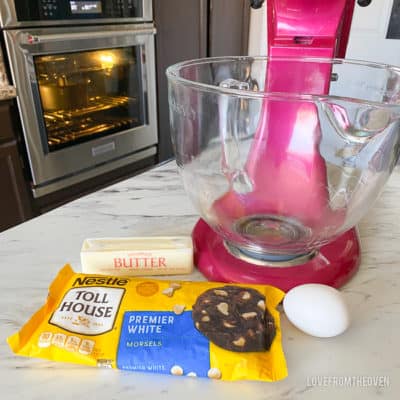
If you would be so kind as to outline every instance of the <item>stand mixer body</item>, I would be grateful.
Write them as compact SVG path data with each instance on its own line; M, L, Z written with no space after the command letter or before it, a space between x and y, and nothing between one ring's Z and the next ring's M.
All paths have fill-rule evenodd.
M347 111L358 103L331 102L329 96L331 83L338 79L332 68L339 62L331 61L334 56L344 57L355 1L340 0L329 2L318 0L268 0L268 51L262 92L266 96L256 99L259 107L251 140L242 140L238 145L237 136L241 136L234 120L252 106L252 99L242 100L240 90L255 91L261 89L253 84L247 69L243 67L242 79L223 79L218 86L227 90L227 96L209 97L208 102L215 102L220 116L229 114L229 118L219 117L221 174L229 184L227 188L206 207L201 204L198 193L191 196L208 221L200 220L193 231L196 264L206 277L212 280L271 284L286 290L303 283L322 283L339 287L352 277L359 265L360 247L356 231L349 222L347 209L333 200L327 164L326 148L327 124L332 131L346 129L353 125L348 120ZM188 92L193 88L177 89L172 83L174 78L170 72L170 99L172 130L177 134L174 141L178 163L185 169L196 157L194 147L185 143L195 137L205 124L200 121L199 126L190 125L191 114L185 110L184 98L190 99L195 108L192 122L201 117L204 92ZM211 75L230 68L234 71L242 65L239 58L232 67L215 58L215 66L210 67ZM199 68L182 74L185 81L202 79L203 69ZM185 130L194 134L189 138L182 138ZM391 134L389 142L395 146L395 135ZM257 62L248 61L254 70ZM207 192L207 185L198 189ZM390 110L392 116L400 110Z

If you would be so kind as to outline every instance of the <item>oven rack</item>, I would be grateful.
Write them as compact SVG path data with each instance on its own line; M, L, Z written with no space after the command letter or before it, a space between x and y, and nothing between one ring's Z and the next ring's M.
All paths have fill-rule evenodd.
M121 96L97 96L89 98L87 106L70 110L64 110L62 109L54 111L48 111L44 112L44 116L46 123L46 128L49 122L51 125L51 121L55 121L59 120L64 121L67 119L72 119L82 117L86 115L95 113L101 111L105 111L116 107L125 106L132 102L137 102L138 99L135 97Z
M94 120L90 118L76 121L72 123L59 122L59 124L53 126L48 135L48 144L51 151L58 148L65 147L68 145L89 140L96 136L125 128L138 124L138 119L134 118L120 118L110 119Z

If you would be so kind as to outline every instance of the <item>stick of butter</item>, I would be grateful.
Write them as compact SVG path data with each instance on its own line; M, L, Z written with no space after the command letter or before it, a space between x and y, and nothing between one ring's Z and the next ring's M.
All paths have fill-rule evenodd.
M96 238L84 240L81 251L82 273L122 275L127 276L150 275L164 275L187 274L191 273L193 269L193 246L191 237L184 236L165 237Z

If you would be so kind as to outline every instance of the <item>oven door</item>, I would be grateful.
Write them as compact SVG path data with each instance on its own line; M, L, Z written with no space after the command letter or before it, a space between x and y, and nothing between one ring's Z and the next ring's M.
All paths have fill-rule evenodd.
M12 74L16 85L25 141L32 174L34 194L37 197L93 176L137 160L142 151L143 157L155 154L157 141L154 57L154 27L150 24L91 27L77 27L5 32L6 42L12 66Z

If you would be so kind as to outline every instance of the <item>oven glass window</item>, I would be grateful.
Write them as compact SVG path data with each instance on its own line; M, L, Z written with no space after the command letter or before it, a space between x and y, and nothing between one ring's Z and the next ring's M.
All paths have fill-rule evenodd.
M45 136L43 142L46 151L51 152L121 131L144 125L146 121L144 72L142 66L142 50L141 46L128 47L33 57L38 85L38 95L43 113Z

